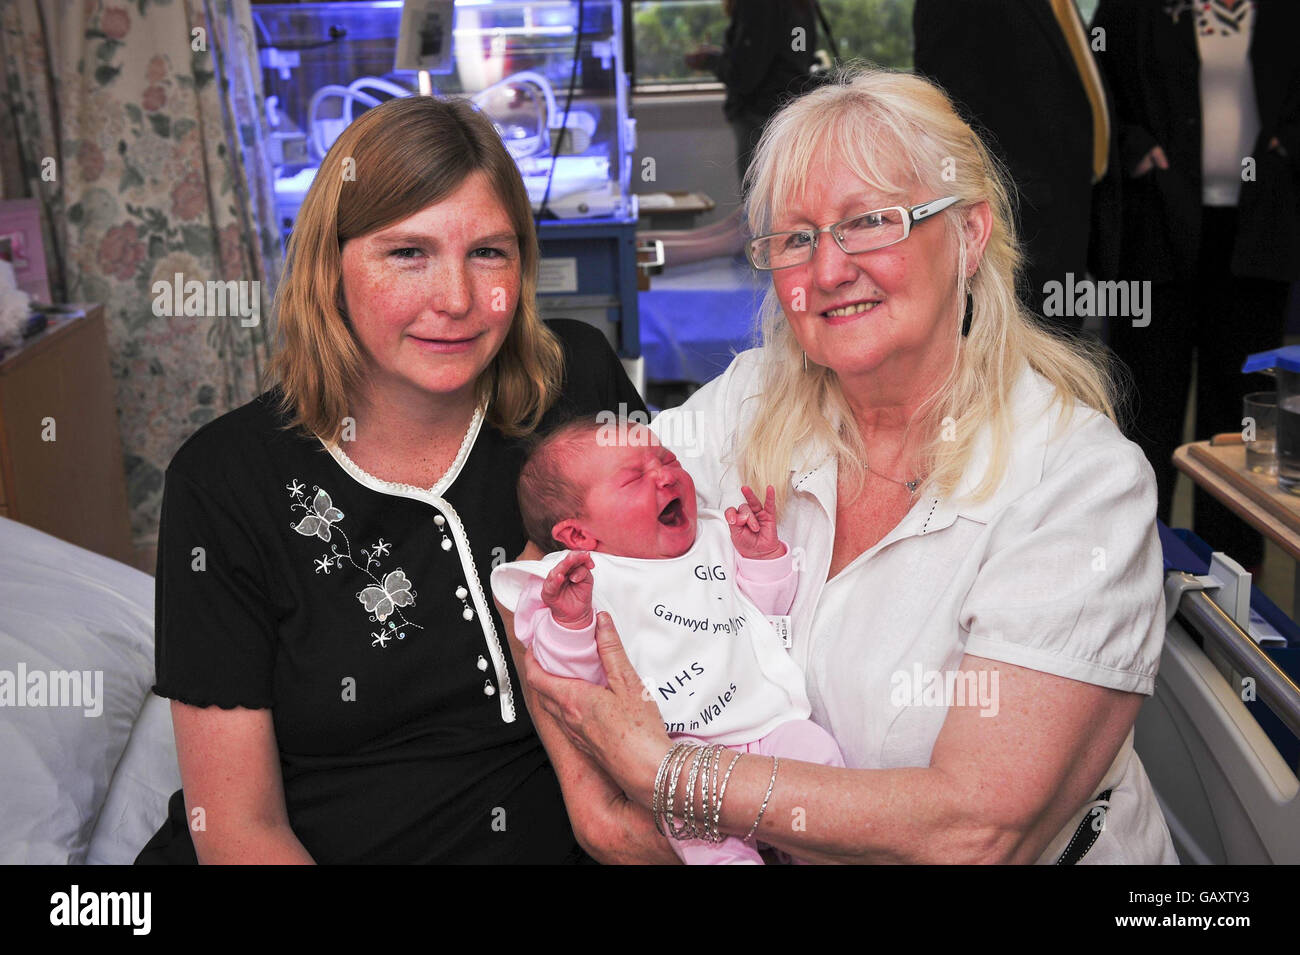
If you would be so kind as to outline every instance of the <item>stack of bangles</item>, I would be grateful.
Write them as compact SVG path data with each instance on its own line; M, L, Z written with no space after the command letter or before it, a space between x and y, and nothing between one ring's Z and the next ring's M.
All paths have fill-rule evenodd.
M658 831L677 840L701 840L716 844L728 838L719 830L723 801L730 776L742 754L735 753L719 783L722 754L729 751L726 746L677 742L661 761L654 785L651 811ZM779 767L779 759L774 755L771 775L767 791L753 824L742 841L748 841L756 833L770 801ZM680 821L673 810L681 774L689 762ZM699 792L699 820L696 813L696 792Z

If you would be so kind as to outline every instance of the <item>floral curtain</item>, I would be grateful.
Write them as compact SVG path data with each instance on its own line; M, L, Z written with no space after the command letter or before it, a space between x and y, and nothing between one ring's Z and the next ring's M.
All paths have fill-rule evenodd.
M260 72L248 0L5 0L0 5L0 53L11 123L18 141L16 166L3 171L5 197L36 196L42 205L52 290L56 300L104 303L117 394L133 534L145 552L155 540L164 469L174 451L199 425L257 395L270 353L270 305L282 258L263 128ZM229 304L212 314L169 315L174 297L157 295L154 283L177 281L234 281L258 302L257 324Z

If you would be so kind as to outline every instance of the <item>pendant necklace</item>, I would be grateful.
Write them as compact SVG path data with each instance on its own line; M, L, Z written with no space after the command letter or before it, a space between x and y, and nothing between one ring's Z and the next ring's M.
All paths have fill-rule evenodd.
M920 484L919 477L905 481L901 481L887 476L879 472L873 472L865 462L863 465L864 470L875 474L879 477L896 484L905 487L914 496Z

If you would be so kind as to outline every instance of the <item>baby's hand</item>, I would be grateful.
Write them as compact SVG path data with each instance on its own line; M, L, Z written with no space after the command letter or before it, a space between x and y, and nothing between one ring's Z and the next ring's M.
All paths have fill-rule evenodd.
M543 603L551 612L553 619L562 626L575 630L589 626L593 620L592 604L594 563L586 551L573 551L562 559L550 572L544 580L541 594Z
M734 546L741 555L750 559L774 559L785 554L785 546L778 538L774 488L769 484L766 493L766 502L761 504L751 488L747 486L741 488L746 501L740 508L728 508L725 513L730 529Z

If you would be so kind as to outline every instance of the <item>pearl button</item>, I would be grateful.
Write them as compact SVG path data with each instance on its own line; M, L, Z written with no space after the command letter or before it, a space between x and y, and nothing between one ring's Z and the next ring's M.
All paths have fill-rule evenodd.
M484 695L489 696L489 697L495 695L496 691L494 687L489 682L485 682L483 690Z
M435 514L434 519L436 526L441 527L445 525L445 518L439 514Z
M441 542L441 546L444 551L447 551L451 549L453 545L450 539L444 537Z
M470 608L466 607L463 611L462 615L464 620L469 621L473 619L474 615L473 611Z
M455 596L459 599L463 600L467 597L468 593L467 589L462 586L458 586L455 592Z
M477 668L481 671L486 671L488 664L485 658L481 655L479 655L477 661Z

